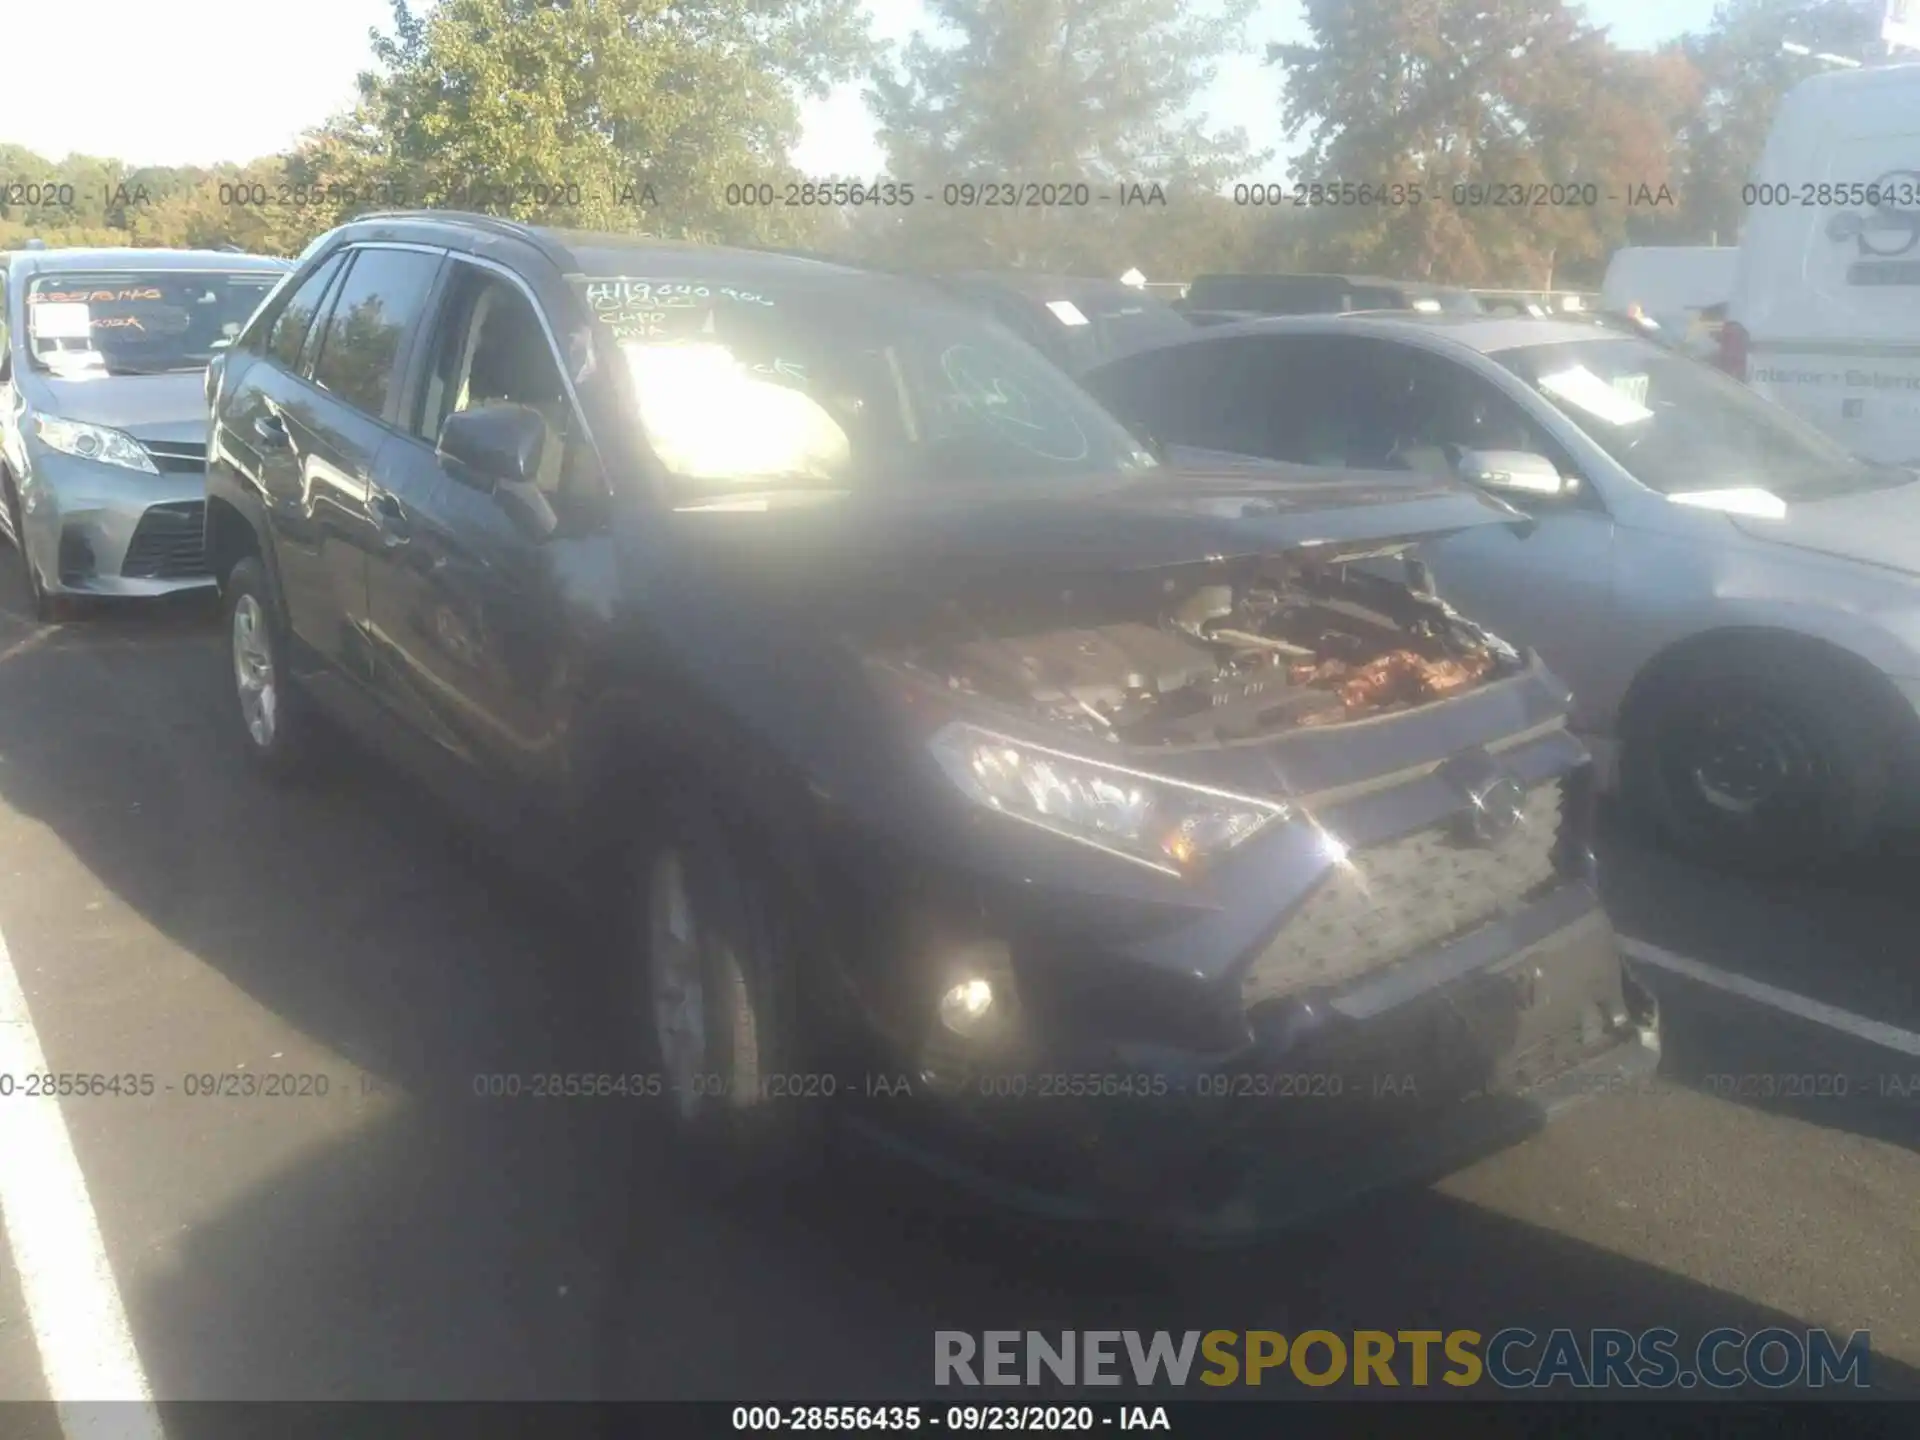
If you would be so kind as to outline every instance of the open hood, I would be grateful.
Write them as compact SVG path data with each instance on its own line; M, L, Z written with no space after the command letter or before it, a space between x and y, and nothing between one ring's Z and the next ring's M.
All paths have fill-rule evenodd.
M1452 481L1408 473L1337 470L1252 462L1205 471L1174 466L1128 475L964 485L876 484L862 490L724 496L684 503L674 516L675 543L734 555L759 569L851 577L848 569L898 570L926 587L944 578L972 584L993 573L1106 574L1310 550L1326 561L1395 552L1443 535L1484 525L1530 526L1527 516L1495 499Z
M1343 562L1384 557L1469 526L1529 524L1516 510L1451 482L1416 475L1260 465L1203 471L1164 467L1138 474L988 485L877 484L861 492L801 490L757 497L733 494L630 533L656 552L633 565L676 604L702 614L701 634L738 625L737 651L766 647L793 666L815 637L828 633L881 672L910 678L948 699L1058 731L1136 745L1216 744L1440 703L1519 671L1524 658L1391 567Z

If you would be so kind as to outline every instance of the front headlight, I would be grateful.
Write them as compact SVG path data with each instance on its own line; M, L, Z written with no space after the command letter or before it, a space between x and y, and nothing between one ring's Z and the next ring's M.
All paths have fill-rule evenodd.
M1045 748L956 720L936 733L929 744L942 769L970 799L1013 818L1171 874L1179 875L1199 863L1234 847L1288 813L1281 804L1196 786Z
M157 474L158 470L151 457L132 437L120 431L100 426L43 415L35 417L37 437L52 449L67 454L125 468Z

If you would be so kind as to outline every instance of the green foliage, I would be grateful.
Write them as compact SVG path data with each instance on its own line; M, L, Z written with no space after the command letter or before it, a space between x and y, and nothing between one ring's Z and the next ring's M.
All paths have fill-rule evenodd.
M482 210L540 223L698 239L813 247L898 263L1116 274L1133 265L1158 279L1210 270L1345 269L1502 286L1593 283L1618 244L1733 243L1747 182L1781 94L1823 64L1781 52L1781 40L1865 58L1877 32L1879 0L1726 0L1709 29L1651 54L1621 51L1568 0L1303 0L1308 38L1268 52L1288 132L1305 140L1292 181L1419 185L1423 203L1261 208L1233 202L1231 185L1266 163L1241 132L1213 127L1198 106L1222 59L1237 51L1253 0L929 0L934 27L884 59L867 35L861 0L441 0L427 11L394 0L391 29L375 33L355 104L284 154L214 167L138 167L95 155L53 159L0 144L0 178L37 189L30 203L0 204L0 249L37 236L50 245L217 246L294 256L318 233L365 210L427 205ZM839 179L912 184L914 204L787 204L800 97L864 74L889 174ZM1453 204L1453 186L1594 186L1596 205ZM950 183L996 203L1051 184L1055 203L945 204ZM1630 208L1628 194L1655 195L1666 185L1668 202Z
M1241 131L1215 130L1194 109L1222 58L1238 48L1253 0L931 0L935 34L916 34L897 60L875 67L868 95L891 177L917 186L915 205L868 221L867 241L884 254L931 265L1034 268L1115 274L1146 250L1172 258L1180 249L1175 237L1220 216L1212 204L1223 183L1263 162ZM946 205L942 198L948 183L985 187L987 198L1022 203ZM1117 201L1122 186L1157 184L1165 203L1126 208ZM1068 191L1068 203L1027 204L1027 186L1081 185L1088 193Z
M375 38L376 69L361 77L359 107L315 138L308 148L315 172L349 188L384 187L407 203L478 209L539 223L717 239L795 241L812 227L809 211L726 204L727 185L788 179L787 150L800 139L796 93L825 94L830 84L853 76L873 55L857 0L677 0L443 0L423 17L394 0L395 32Z
M856 0L443 0L422 16L395 0L393 30L372 36L372 68L359 78L359 103L306 137L291 154L219 167L132 170L119 162L75 156L57 164L14 147L0 147L0 174L23 180L39 175L75 186L69 206L0 208L0 245L38 236L49 244L238 245L294 255L315 235L365 210L423 206L477 210L544 224L740 242L803 244L823 221L821 208L727 204L728 184L801 180L786 158L800 131L797 95L817 95L862 71L875 56ZM136 202L111 205L117 186L145 186Z
M1669 177L1669 137L1692 95L1691 72L1671 58L1623 54L1562 0L1305 0L1311 42L1271 47L1269 58L1287 79L1283 115L1291 133L1309 137L1296 179L1418 186L1421 202L1321 210L1313 214L1308 252L1321 265L1475 284L1550 284L1570 269L1592 271L1624 232L1623 194L1633 185L1659 186ZM1589 186L1597 187L1597 204L1507 204L1516 185L1530 201L1537 186ZM1455 186L1480 187L1477 203L1455 204Z

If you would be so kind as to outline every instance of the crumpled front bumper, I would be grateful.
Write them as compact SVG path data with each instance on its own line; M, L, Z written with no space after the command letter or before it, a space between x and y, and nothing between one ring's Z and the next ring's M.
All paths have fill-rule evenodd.
M1658 1006L1621 959L1604 912L1591 903L1568 923L1525 945L1476 964L1471 938L1418 961L1429 971L1451 964L1459 972L1435 987L1410 988L1402 975L1377 976L1316 1003L1348 1012L1318 1027L1273 1025L1251 1051L1230 1057L1159 1053L1097 1058L1060 1055L1053 1069L1025 1073L1018 1087L990 1080L942 1109L937 1123L908 1130L856 1120L862 1133L982 1198L1034 1216L1135 1229L1192 1244L1233 1244L1312 1219L1382 1186L1436 1177L1524 1138L1580 1098L1643 1087L1659 1064Z

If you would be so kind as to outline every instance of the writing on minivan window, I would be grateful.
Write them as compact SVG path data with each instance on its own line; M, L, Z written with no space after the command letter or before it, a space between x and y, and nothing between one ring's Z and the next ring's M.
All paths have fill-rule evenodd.
M38 368L80 369L118 374L155 374L199 370L215 353L229 346L255 308L280 277L277 271L250 269L77 273L38 275L29 282L24 299L32 363Z
M42 304L114 302L119 301L158 301L164 298L158 289L150 287L135 287L121 290L97 289L68 292L48 291L30 293L28 297L29 307Z

